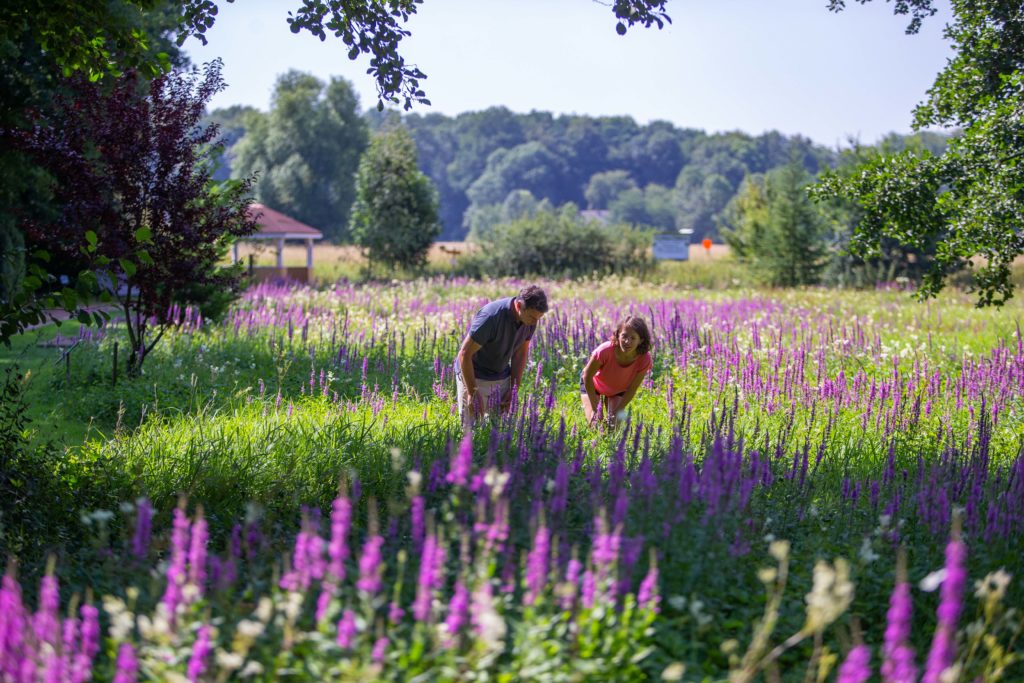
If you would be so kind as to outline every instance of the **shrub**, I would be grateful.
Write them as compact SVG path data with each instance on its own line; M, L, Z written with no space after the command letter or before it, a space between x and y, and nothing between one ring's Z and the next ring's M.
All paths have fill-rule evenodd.
M583 221L574 212L563 209L559 211L539 212L535 215L495 227L487 240L482 242L479 250L465 260L465 266L473 275L577 277L595 274L646 274L654 266L650 253L651 233L622 224L605 226L595 221Z

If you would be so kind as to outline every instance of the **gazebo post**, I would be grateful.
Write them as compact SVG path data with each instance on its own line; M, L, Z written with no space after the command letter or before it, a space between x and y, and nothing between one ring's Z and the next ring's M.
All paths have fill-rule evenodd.
M285 241L283 237L276 240L276 265L282 276L284 267L283 257L284 245Z
M237 264L239 260L239 251L238 242L236 241L232 246L232 265Z
M313 252L314 242L312 238L308 238L305 240L307 249L307 261L306 265L307 267L308 273L311 277L313 266Z

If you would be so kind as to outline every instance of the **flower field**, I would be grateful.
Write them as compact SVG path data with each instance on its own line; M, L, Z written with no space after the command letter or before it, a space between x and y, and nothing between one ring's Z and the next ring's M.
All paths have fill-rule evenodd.
M0 591L0 681L168 680L619 681L959 681L1024 679L1020 657L1024 516L1024 349L1020 304L982 311L955 293L922 305L903 292L765 291L704 292L618 280L544 284L553 308L540 322L513 414L489 417L465 435L454 412L453 360L473 312L492 298L514 294L523 283L433 280L312 290L264 285L249 290L221 322L207 322L191 309L146 361L144 375L111 387L111 351L117 328L91 333L69 376L49 367L32 380L62 398L67 420L93 424L90 438L68 450L53 476L74 486L61 541L34 560L30 542L6 547L10 567ZM587 427L577 391L585 359L627 313L646 317L654 336L654 367L617 430Z

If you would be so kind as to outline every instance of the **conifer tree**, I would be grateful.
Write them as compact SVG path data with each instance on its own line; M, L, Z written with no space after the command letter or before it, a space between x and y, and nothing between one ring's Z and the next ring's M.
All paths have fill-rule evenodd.
M799 159L795 156L788 164L772 171L763 177L753 176L746 181L740 192L730 205L727 214L734 227L724 230L725 238L740 259L748 264L766 284L774 286L798 286L818 283L825 260L825 221L820 211L810 200L805 189L811 180Z

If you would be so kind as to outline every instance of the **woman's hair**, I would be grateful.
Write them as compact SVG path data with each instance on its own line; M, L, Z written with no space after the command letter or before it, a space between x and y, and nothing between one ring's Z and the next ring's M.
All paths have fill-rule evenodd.
M643 318L635 316L626 316L617 326L610 340L614 345L618 345L618 338L622 331L626 329L634 331L640 338L640 342L637 348L637 355L642 355L650 351L651 343L651 335L648 327Z

